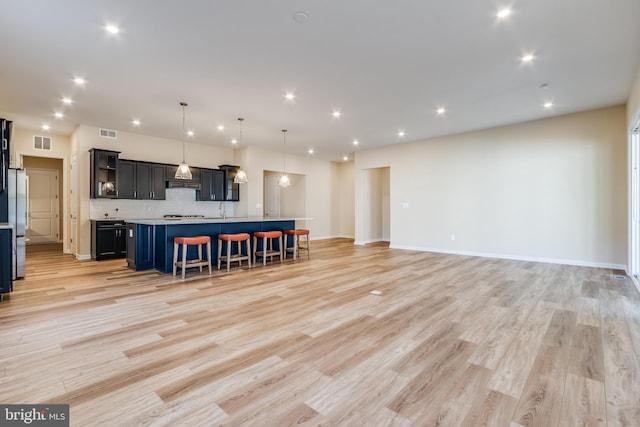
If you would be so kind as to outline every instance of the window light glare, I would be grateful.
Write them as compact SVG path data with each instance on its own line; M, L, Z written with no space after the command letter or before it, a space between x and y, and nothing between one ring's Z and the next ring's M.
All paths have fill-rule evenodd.
M524 63L528 63L533 61L534 57L532 54L527 54L523 56L522 55L521 61Z
M505 18L509 16L512 12L512 10L508 8L504 8L504 9L499 10L496 15L499 18Z
M72 104L73 102L73 100L71 98L65 97L61 99L62 103L68 105Z
M109 24L105 26L105 30L109 33L114 35L119 33L120 31L120 30L117 26L112 24Z

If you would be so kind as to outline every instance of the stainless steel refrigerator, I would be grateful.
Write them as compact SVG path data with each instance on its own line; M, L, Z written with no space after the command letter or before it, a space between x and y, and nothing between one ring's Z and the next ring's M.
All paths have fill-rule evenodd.
M14 225L13 242L13 279L21 278L25 277L26 238L25 234L28 226L27 187L27 177L24 169L9 169L7 179L9 204L8 209L8 221Z

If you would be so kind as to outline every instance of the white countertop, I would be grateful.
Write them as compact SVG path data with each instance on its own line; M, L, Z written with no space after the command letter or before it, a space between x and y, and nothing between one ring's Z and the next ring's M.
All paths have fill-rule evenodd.
M232 223L255 222L284 221L295 221L310 220L313 218L273 217L233 217L225 219L219 218L184 218L162 219L128 219L123 221L128 223L152 225L174 225L197 224L217 224Z
M12 223L9 223L3 222L1 223L0 224L0 229L13 229L14 227Z

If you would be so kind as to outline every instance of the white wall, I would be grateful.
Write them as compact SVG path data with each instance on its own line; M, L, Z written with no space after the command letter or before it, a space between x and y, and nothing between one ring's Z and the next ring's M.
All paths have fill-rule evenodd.
M365 187L361 172L366 169L390 166L391 247L581 264L623 267L626 263L627 208L625 107L614 107L452 136L358 152L356 158L356 241L366 236L362 217ZM403 210L402 203L409 203L409 208Z
M333 200L332 218L334 218L334 235L340 237L355 238L355 196L354 163L353 161L346 162L334 163L334 168L332 173L333 181L333 193L337 195Z
M632 124L632 123L639 114L640 116L640 69L638 69L635 80L632 87L627 103L627 130Z

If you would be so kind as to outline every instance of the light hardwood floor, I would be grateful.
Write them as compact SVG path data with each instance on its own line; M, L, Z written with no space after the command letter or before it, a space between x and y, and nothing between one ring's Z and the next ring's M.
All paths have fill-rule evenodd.
M629 279L614 279L612 270L394 250L380 243L358 248L349 239L312 242L311 257L208 276L192 270L185 281L154 272L130 272L123 261L81 262L68 255L31 247L27 260L27 279L16 282L16 290L0 307L0 403L69 403L72 426L211 425L284 426L288 425L333 426L640 426L640 296Z

